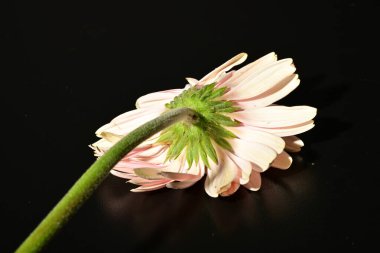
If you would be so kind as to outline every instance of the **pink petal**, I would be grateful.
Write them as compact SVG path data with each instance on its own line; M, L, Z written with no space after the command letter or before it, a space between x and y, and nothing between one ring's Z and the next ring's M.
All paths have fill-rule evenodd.
M180 182L174 181L176 182L171 182L166 185L167 188L176 189L184 189L189 187L195 184L198 181L184 181Z
M242 172L240 169L241 168L238 168L234 179L231 183L229 188L224 191L220 192L220 195L224 197L232 195L234 193L239 189L240 185L240 180Z
M260 143L265 145L273 149L278 153L282 152L285 146L285 144L284 140L280 137L270 133L263 131L259 131L251 127L247 126L242 126L238 127L233 127L227 128L232 132L236 135L236 136L245 141L252 142Z
M114 124L118 124L120 125L125 123L129 123L131 121L139 119L142 117L145 117L150 116L153 114L160 114L166 110L165 108L149 107L147 108L142 108L129 111L118 116L113 119L110 123Z
M270 132L271 133L282 137L286 136L290 136L302 133L307 131L314 127L314 122L315 121L311 120L304 123L290 126L285 127L273 128L253 127L254 128L258 130Z
M108 124L102 127L96 131L97 136L102 137L107 137L111 134L116 135L123 136L127 134L141 125L157 117L166 110L164 107L149 107L147 108L136 109L123 114L119 116L114 119Z
M134 173L133 169L146 168L150 168L154 169L161 170L166 167L163 165L153 164L149 162L142 161L138 161L128 160L127 161L121 160L114 166L113 170L126 173Z
M296 69L292 63L292 59L285 59L271 64L262 70L257 73L255 72L251 73L248 77L243 80L237 85L232 87L230 91L222 97L229 100L239 100L252 98L261 94L267 91L272 88L279 83L279 82L295 72Z
M126 182L133 184L141 186L142 185L148 185L152 184L152 180L150 180L142 178L136 177L137 178L133 178Z
M134 158L141 160L149 160L154 157L156 157L162 154L167 148L167 146L163 145L156 145L149 148L141 150L140 152L134 154L133 157Z
M134 171L135 174L140 177L145 179L152 180L161 180L166 178L161 175L162 170L153 168L135 168Z
M263 144L250 142L235 138L230 140L229 141L234 151L234 154L257 165L264 171L268 168L270 163L275 159L277 155L276 151L269 147Z
M237 172L237 166L233 162L224 152L217 148L218 160L218 164L211 162L210 167L207 171L207 175L205 183L205 190L209 196L213 197L217 197L222 192L230 188L231 184L234 179Z
M226 197L231 195L237 191L239 189L240 185L239 181L232 181L230 186L227 190L220 193L221 196Z
M130 179L134 176L133 175L129 173L126 173L115 170L111 170L110 173L113 174L113 175L121 178Z
M167 103L171 101L174 97L180 94L183 90L184 89L170 89L172 90L161 91L152 93L142 96L136 100L136 108L142 108L152 106L163 106Z
M160 174L165 177L175 181L168 184L167 187L170 188L177 189L181 189L186 188L192 185L196 182L200 180L203 176L205 172L205 167L204 165L200 160L198 164L193 163L191 167L189 168L185 158L185 155L181 154L178 158L180 159L179 163L171 165L176 166L180 168L180 169L176 171L182 171L178 173L176 172L165 171Z
M208 74L199 81L198 85L204 85L213 83L219 79L220 75L221 75L235 66L240 64L245 61L247 57L247 53L240 53L229 60Z
M299 138L295 136L289 136L287 137L283 137L284 140L286 144L285 149L290 152L299 152L304 145L303 141Z
M168 181L167 179L155 180L150 180L142 178L137 177L133 177L133 178L126 182L133 184L141 186L153 186L158 184L167 183Z
M266 171L264 170L260 167L257 165L253 163L251 163L251 166L253 167L251 167L253 171L259 172L260 173Z
M236 71L232 78L231 78L223 85L229 87L230 87L234 86L238 84L246 78L253 73L257 73L270 64L277 61L277 57L275 53L273 52L272 52L245 66Z
M168 149L169 148L165 147L166 148L157 155L153 156L148 156L145 158L136 158L143 161L146 161L153 164L163 165L163 164L168 167L169 164L166 161L166 160Z
M251 126L267 128L275 128L286 127L304 123L312 119L316 116L316 108L311 107L307 106L295 106L291 107L281 106L268 106L270 107L257 108L250 110L241 111L237 112L231 114L233 118Z
M262 94L258 96L245 101L240 101L236 104L240 107L247 110L251 108L260 107L264 107L270 105L286 96L296 88L297 88L300 82L300 81L297 74L293 74L288 77L285 78L272 88L268 90Z
M261 177L260 173L256 172L257 171L252 171L249 182L243 186L252 191L256 191L260 189L261 185Z
M274 161L272 162L271 167L277 168L280 169L287 169L291 166L292 162L292 158L289 154L284 151L282 153L278 155Z
M98 129L96 132L98 135L98 131L100 133L105 129L110 127L109 124L113 125L114 124L118 124L128 121L126 122L140 118L142 116L146 116L156 112L157 110L160 111L163 109L151 108L140 108L142 109L137 109L129 111L119 115L113 119L110 123Z
M200 176L200 175L189 174L185 173L165 172L161 172L160 174L165 177L173 180L180 181L194 181L199 180Z
M236 71L232 71L234 70L231 71L227 73L217 82L216 87L220 87L227 86L227 85L229 82L229 81L234 75Z
M249 177L252 170L252 164L248 161L241 158L229 152L228 151L228 155L233 161L236 165L241 171L240 185L241 184L245 184L249 181Z
M188 77L186 79L191 86L193 86L197 84L198 84L199 81L197 79Z
M135 188L130 191L134 192L144 192L151 191L163 188L165 187L167 183L170 183L167 181L161 181L158 183L153 185L147 186L142 186Z

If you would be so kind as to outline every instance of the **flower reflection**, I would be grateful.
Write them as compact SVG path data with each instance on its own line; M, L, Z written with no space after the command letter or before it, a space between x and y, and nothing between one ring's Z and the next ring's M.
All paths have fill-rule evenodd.
M237 233L243 229L247 229L260 231L262 224L268 221L273 222L280 222L288 219L302 209L313 205L305 205L312 195L316 195L316 171L299 157L295 157L291 171L271 171L264 173L263 180L264 188L259 192L253 194L240 189L233 197L225 199L211 199L202 193L202 184L198 182L196 186L183 191L171 191L167 190L147 193L131 194L124 189L129 185L111 176L99 190L98 196L111 223L122 231L128 231L128 241L151 247L156 243L179 243L185 237L200 236L200 234L211 236L216 233L225 236Z
M119 235L128 242L130 248L133 243L139 252L145 252L149 250L147 247L152 247L159 242L165 241L169 238L175 240L177 228L186 229L191 224L197 224L197 220L200 215L200 196L206 198L201 187L193 187L185 191L173 191L167 190L133 194L124 188L131 188L130 184L125 184L125 181L115 177L109 177L99 189L98 194L98 198L112 226L121 231L124 235Z

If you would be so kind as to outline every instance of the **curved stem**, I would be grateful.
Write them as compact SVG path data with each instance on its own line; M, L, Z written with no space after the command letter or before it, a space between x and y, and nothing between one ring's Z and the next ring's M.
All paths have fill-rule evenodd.
M16 251L17 253L24 252L38 252L42 250L53 237L68 221L76 212L80 207L92 194L106 177L117 162L137 146L152 135L177 122L183 120L193 123L197 118L195 112L188 108L180 108L171 110L144 124L131 132L117 143L108 151L95 162L92 165L76 182L72 187L30 235L26 239L19 247Z

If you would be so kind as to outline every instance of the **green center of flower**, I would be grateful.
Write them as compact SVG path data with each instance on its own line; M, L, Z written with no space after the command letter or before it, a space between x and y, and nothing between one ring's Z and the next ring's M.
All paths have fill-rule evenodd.
M176 159L182 152L186 152L186 158L190 167L193 162L198 163L200 157L207 167L209 167L208 157L217 164L218 158L215 149L213 145L216 144L225 149L232 151L232 148L227 139L236 137L233 133L225 128L225 126L233 127L240 124L226 115L240 109L230 101L221 100L221 96L227 91L227 87L216 88L215 83L199 87L194 86L184 91L165 106L169 109L173 109L186 107L192 109L197 113L198 119L195 124L191 124L184 122L177 123L169 127L162 132L158 142L170 145L167 155L167 160Z

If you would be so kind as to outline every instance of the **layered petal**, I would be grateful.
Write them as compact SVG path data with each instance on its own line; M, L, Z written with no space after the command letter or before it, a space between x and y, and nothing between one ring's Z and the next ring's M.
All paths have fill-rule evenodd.
M233 113L233 117L237 120L241 121L245 124L256 127L269 128L279 128L292 126L305 123L312 119L316 116L316 109L312 107L306 106L295 106L291 107L281 106L271 106L267 107L246 110Z
M164 188L166 185L167 184L171 182L167 180L159 180L151 184L147 185L143 185L139 187L132 189L131 188L131 192L144 192L156 190Z
M240 108L247 109L259 107L264 107L272 104L276 102L284 97L297 88L300 83L300 81L297 74L292 74L281 81L273 87L260 95L250 99L238 101L237 104Z
M207 175L205 183L205 190L209 196L214 197L218 197L219 194L225 191L231 187L231 183L235 178L237 171L237 167L235 163L217 147L218 153L218 159L219 159L217 164L211 162L210 167L207 172Z
M240 53L229 60L208 74L199 81L198 85L202 85L214 83L216 81L220 78L220 76L235 66L240 64L244 62L247 58L247 54L245 53Z
M276 158L277 152L273 149L263 144L259 143L249 142L244 140L238 139L230 139L230 143L234 151L234 154L239 157L255 164L262 170L260 171L265 171L269 166L272 161Z
M172 181L174 182L167 183L166 186L167 188L176 189L184 189L190 187L196 183L198 181Z
M246 78L250 75L254 73L256 73L260 71L264 68L268 66L270 64L277 61L277 57L275 53L272 52L245 66L241 68L234 73L233 77L228 80L228 82L224 82L223 86L231 87L230 88L239 84Z
M240 100L252 98L261 94L269 90L275 86L280 82L295 72L296 69L293 64L291 59L285 59L273 63L264 68L260 71L254 71L251 73L243 80L237 85L233 86L230 91L225 94L224 98L228 100Z
M205 167L201 161L197 164L193 163L191 167L187 169L186 168L186 172L174 173L176 172L163 172L160 174L170 179L175 180L166 186L169 188L177 189L181 189L186 188L191 186L198 181L204 176L205 172Z
M252 170L252 164L248 161L233 154L229 152L227 152L227 154L233 161L239 169L240 171L241 169L240 177L239 182L240 180L240 184L245 184L249 181L249 177Z
M183 90L184 89L170 89L172 90L161 91L152 93L142 96L136 100L136 108L142 108L154 106L158 106L161 107L172 100L175 96L179 95Z
M307 131L311 129L315 126L313 120L310 120L303 123L295 125L293 125L285 127L269 128L261 127L252 127L258 130L265 131L277 135L281 137L290 136L302 133Z
M278 155L271 164L271 168L272 167L285 170L286 169L287 169L291 166L293 158L292 160L292 158L289 154L284 151Z
M108 139L111 135L113 139L116 135L120 137L127 134L139 126L157 117L166 110L164 106L162 107L150 107L138 109L133 110L126 113L122 114L114 119L109 123L103 126L96 131L96 135L103 138Z
M235 193L239 188L240 186L241 171L239 168L236 172L235 178L234 179L231 183L229 187L225 190L221 192L220 191L220 196L226 197L231 195Z
M286 144L285 149L290 152L299 152L304 145L303 141L299 138L296 136L288 136L283 138Z
M258 143L263 144L271 148L277 152L277 153L281 153L283 150L285 146L285 141L280 137L276 135L263 131L257 130L251 127L247 126L242 126L238 127L233 127L227 128L232 132L236 135L236 136L245 141Z
M253 170L250 175L250 178L248 183L243 186L252 191L258 191L260 189L261 185L261 177L260 173L254 170Z

